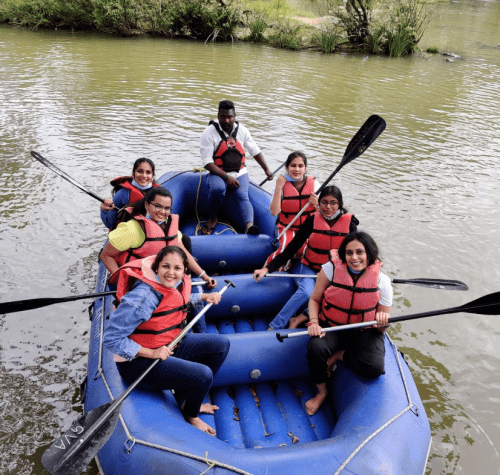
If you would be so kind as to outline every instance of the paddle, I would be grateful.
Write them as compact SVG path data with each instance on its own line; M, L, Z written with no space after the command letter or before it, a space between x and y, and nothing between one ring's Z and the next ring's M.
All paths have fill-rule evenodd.
M319 195L341 168L362 154L376 139L384 130L386 126L386 123L384 119L376 115L371 115L366 121L351 140L348 145L341 161L337 167L321 186L316 190L315 194ZM298 218L302 215L309 205L308 202L292 220L277 238L278 241L282 237Z
M464 283L460 281L454 280L433 279L421 278L417 278L413 279L391 279L391 282L395 284L406 284L427 287L436 289L455 290L465 291L468 290L468 286ZM316 274L307 275L297 274L276 274L266 274L265 277L311 278L317 278Z
M31 155L37 160L57 174L71 183L89 195L101 202L104 203L104 199L103 199L92 192L79 183L57 167L38 153L31 150ZM117 206L113 207L118 210Z
M274 176L284 165L285 167L286 162L286 161L278 167L273 173L272 171L272 176ZM260 187L264 185L266 182L270 180L271 179L266 177L266 179L262 181L259 185Z
M0 303L0 314L4 314L30 310L55 304L89 298L94 298L102 296L112 295L116 294L116 291L108 291L82 295L78 295L56 298L40 298L6 302ZM196 286L207 285L207 282L203 281L198 281L196 282L192 282L192 286Z
M118 419L122 403L161 359L156 359L152 363L137 380L132 383L120 396L113 401L98 407L76 420L69 429L56 440L44 453L42 457L42 463L45 469L52 475L78 475L86 468L88 464L112 435ZM204 315L213 304L209 303L182 331L168 346L172 350L198 320ZM230 285L235 288L235 284L228 280L224 280L227 284L218 292L222 295Z
M464 312L485 315L500 315L500 292L496 292L482 297L461 306L438 310L419 313L389 318L389 323L393 323L438 315ZM357 323L326 328L322 329L323 332L338 331L365 327L374 325L373 321ZM308 331L302 331L281 335L278 331L276 337L281 343L286 338L308 335Z

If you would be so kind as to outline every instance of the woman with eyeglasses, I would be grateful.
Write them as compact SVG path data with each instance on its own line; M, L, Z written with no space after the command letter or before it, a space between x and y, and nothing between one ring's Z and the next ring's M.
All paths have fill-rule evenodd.
M184 240L187 236L183 236L179 231L179 215L171 214L172 196L168 190L162 187L154 187L149 190L144 198L136 203L132 207L127 209L128 217L126 221L120 223L117 228L109 233L109 240L102 252L100 258L105 266L112 275L124 264L132 260L139 259L158 254L166 246L177 245L186 252L188 263L188 269L208 283L209 287L215 287L216 281L208 276L186 248Z
M318 393L305 404L309 416L315 414L323 403L327 395L327 380L337 360L342 360L346 367L365 377L373 379L384 373L384 360L385 356L384 333L387 329L393 295L390 278L381 272L382 263L379 259L379 251L375 242L366 232L355 232L347 236L338 249L338 254L332 252L329 260L321 269L309 302L309 315L308 332L311 337L308 343L307 357L310 374L318 389ZM372 320L375 325L371 328L324 332L323 328Z
M321 192L318 200L319 204L316 211L306 219L284 251L276 257L264 267L254 271L254 278L258 281L268 273L274 272L295 256L298 250L306 243L303 256L298 267L294 264L293 268L301 275L314 275L318 273L322 265L328 262L330 251L338 249L344 238L351 232L355 232L359 223L356 217L344 208L342 194L339 188L335 186L327 186ZM295 278L298 288L294 295L285 305L277 316L270 323L269 330L276 330L284 328L289 322L289 328L295 328L308 318L302 314L295 317L296 313L307 304L314 287L315 278Z
M119 222L123 220L123 212L118 212L118 210L130 206L143 198L148 190L152 187L156 187L160 186L154 181L155 167L153 161L147 158L140 158L135 161L133 167L132 176L124 176L116 178L110 182L113 187L113 199L106 198L101 205L101 219L108 229L114 229Z
M272 215L277 217L276 225L278 234L280 237L278 249L267 259L266 264L279 255L293 238L295 234L310 215L314 212L318 205L318 198L314 191L315 189L319 188L319 184L315 178L311 176L307 176L307 157L301 152L296 151L289 154L285 163L286 174L278 177L276 181L276 185L270 205L270 210ZM283 232L297 215L309 202L309 205L301 216L294 221L286 232L281 236ZM305 245L296 253L295 257L300 259L302 255ZM279 270L286 270L291 266L291 261L289 261Z

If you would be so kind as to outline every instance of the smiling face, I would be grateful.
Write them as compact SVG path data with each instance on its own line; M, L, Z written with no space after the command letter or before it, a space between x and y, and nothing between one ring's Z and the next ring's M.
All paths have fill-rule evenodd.
M302 157L295 157L291 162L286 169L291 178L298 180L302 180L306 172L306 166Z
M324 216L328 218L332 217L339 209L339 203L337 199L332 195L325 195L319 200L320 208Z
M353 240L347 244L345 257L348 267L353 270L358 272L363 270L367 267L368 263L368 257L364 246L361 242L357 240Z
M172 201L170 197L157 195L153 198L151 203L146 202L145 206L147 211L151 217L154 221L159 222L166 220L170 214L171 210Z
M141 162L137 167L133 173L133 177L136 182L141 186L147 186L152 182L153 178L153 170L151 166L148 162Z
M184 275L186 270L184 266L183 260L179 254L174 252L170 252L165 255L158 266L157 275L160 281L160 283L166 287L172 288L179 282L180 282Z
M218 113L218 119L221 127L226 133L230 134L233 128L233 126L235 119L235 111L234 109L230 109L226 110L225 109L221 109Z

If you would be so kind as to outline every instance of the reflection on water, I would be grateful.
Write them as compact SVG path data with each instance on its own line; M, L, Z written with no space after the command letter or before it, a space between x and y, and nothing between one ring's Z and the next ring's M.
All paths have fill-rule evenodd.
M98 215L99 203L32 159L28 152L36 150L100 197L110 196L110 179L130 172L133 161L142 155L154 159L159 173L198 166L198 140L221 98L233 98L241 121L250 128L273 170L294 150L303 150L309 157L309 172L323 181L341 160L348 142L370 114L380 114L387 122L387 129L363 155L344 167L333 182L342 189L347 207L380 244L386 274L401 278L429 277L462 280L471 287L468 293L396 285L395 315L458 306L498 289L500 259L498 255L500 159L500 51L498 47L499 2L458 2L440 6L420 47L436 46L464 57L448 63L442 55L423 55L399 59L280 51L256 45L207 45L184 41L108 38L103 36L50 31L32 32L0 27L0 76L3 106L0 110L1 187L0 266L1 301L88 293L93 291L98 253L107 235ZM498 349L500 329L499 317L455 314L399 323L390 332L406 354L432 425L433 439L427 474L500 474L500 443ZM41 456L46 447L67 427L81 409L76 390L85 373L89 324L85 300L0 317L0 409L3 423L0 432L0 473L42 475ZM264 179L261 168L250 159L249 172L256 181Z

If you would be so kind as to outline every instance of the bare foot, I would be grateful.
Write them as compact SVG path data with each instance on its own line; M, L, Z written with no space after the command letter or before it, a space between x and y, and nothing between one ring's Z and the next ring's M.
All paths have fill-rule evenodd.
M289 328L291 329L298 328L299 325L304 322L308 320L308 316L307 318L304 314L300 314L300 315L290 318L289 323Z
M211 235L218 221L217 218L213 218L215 219L209 219L201 229L201 233L204 235Z
M200 409L200 413L214 414L214 411L218 410L220 408L216 405L214 405L207 403L205 403L201 405Z
M307 401L305 405L307 414L311 416L315 414L319 409L325 400L327 395L327 394L326 390L325 392L319 392L316 396L311 399Z
M339 350L329 357L327 361L327 372L329 377L334 369L334 368L336 361L341 360L343 359L343 355L345 351L346 350Z
M209 434L210 435L215 436L216 434L215 430L210 426L203 421L198 417L193 417L185 416L185 420L192 425Z

